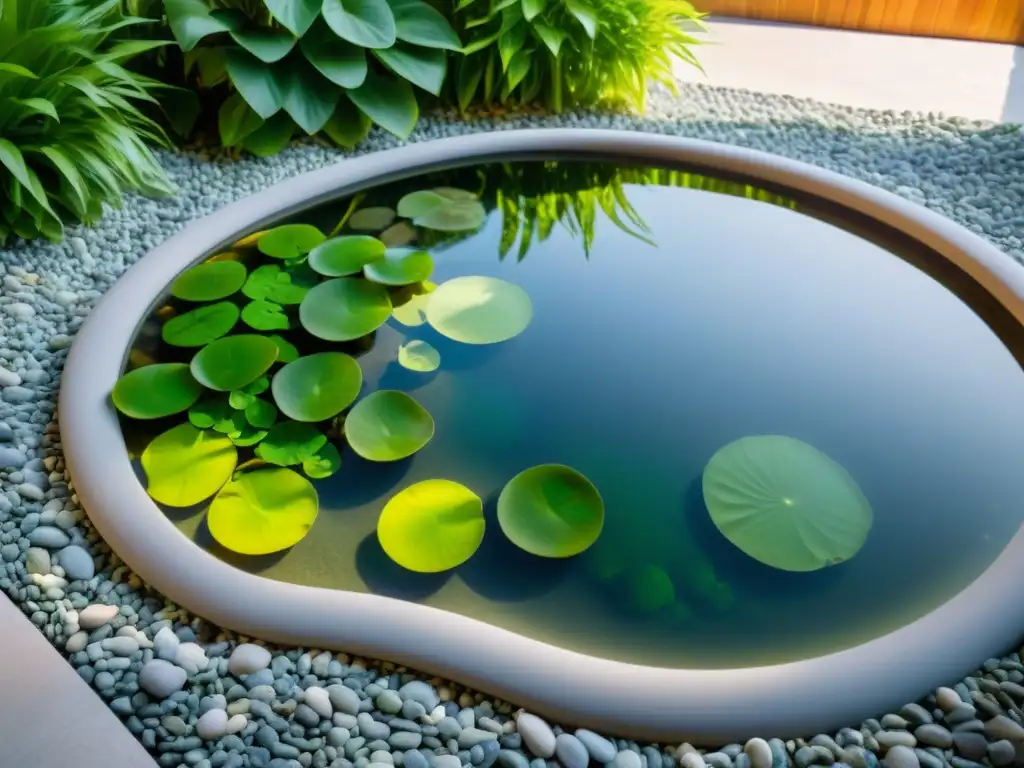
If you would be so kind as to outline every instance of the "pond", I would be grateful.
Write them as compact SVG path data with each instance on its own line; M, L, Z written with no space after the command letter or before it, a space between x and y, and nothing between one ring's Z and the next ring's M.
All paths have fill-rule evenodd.
M179 530L236 567L284 582L391 596L451 611L580 653L652 666L717 669L774 664L843 649L901 627L942 604L984 572L1023 522L1024 407L1018 326L981 289L919 243L812 198L685 169L657 169L613 161L530 159L451 168L392 181L303 213L241 242L211 257L241 267L195 273L163 298L139 331L127 368L190 362L190 414L120 419L141 482L148 483L143 452L155 437L183 423L212 437L200 458L214 469L200 477L163 445L156 501L188 500L186 508L162 505ZM253 400L276 405L306 426L287 435L247 416ZM228 483L216 521L208 524L209 500L231 475L263 476L262 486ZM281 343L240 345L200 345L220 336L276 335ZM396 495L422 481L442 481L399 496L377 535L383 509ZM170 326L175 317L222 302L233 304ZM543 483L522 472L542 465ZM320 362L283 367L293 356Z

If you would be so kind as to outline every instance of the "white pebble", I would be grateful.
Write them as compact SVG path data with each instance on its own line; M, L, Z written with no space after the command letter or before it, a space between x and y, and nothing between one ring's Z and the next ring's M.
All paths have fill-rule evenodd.
M16 386L22 383L21 377L16 373L8 370L0 365L0 387Z
M221 709L211 709L200 716L195 726L197 735L202 739L210 741L220 738L226 731L229 720L228 716L225 710Z
M225 729L225 733L230 734L241 732L248 725L248 720L244 714L237 714L229 718Z
M179 645L174 659L175 663L191 675L196 674L206 669L209 663L203 648L196 643L188 642Z
M271 654L265 647L247 643L238 645L231 654L228 664L228 672L235 677L252 674L268 667L271 661Z
M315 686L306 689L303 696L303 702L308 706L322 718L327 719L333 715L333 711L328 692L323 688Z
M83 609L80 613L79 618L79 624L82 629L89 630L95 629L107 623L117 616L119 611L117 606L98 604L92 604Z
M185 670L166 661L158 659L154 659L145 664L139 673L138 680L139 685L145 692L158 699L163 699L182 689L187 679Z
M768 743L764 739L755 737L747 741L744 747L744 752L750 759L752 768L771 768L773 760L771 749Z
M550 726L542 719L534 715L521 711L516 718L517 729L528 749L537 757L547 759L554 755L556 744L556 738ZM628 768L623 765L619 768ZM640 768L639 764L636 768Z

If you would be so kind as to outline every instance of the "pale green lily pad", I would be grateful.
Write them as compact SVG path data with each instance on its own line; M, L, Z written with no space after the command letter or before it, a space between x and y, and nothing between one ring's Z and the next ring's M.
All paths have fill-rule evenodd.
M327 442L327 437L314 427L307 423L292 421L277 422L256 449L256 455L269 463L281 466L289 466L302 464L306 460L316 455Z
M430 254L425 251L408 248L392 248L386 250L383 257L365 265L363 272L368 279L381 284L393 286L403 286L421 282L428 279L433 271L434 263Z
M302 326L314 336L330 341L346 341L362 337L374 331L386 322L392 311L392 303L385 287L356 277L342 277L326 281L309 291L299 307L299 316Z
M306 224L290 224L273 228L261 236L257 243L258 250L267 256L287 260L295 259L307 254L327 239L324 234L314 226Z
M348 221L348 225L351 229L359 231L380 231L385 229L394 221L396 213L391 207L376 206L358 210L352 214Z
M797 439L776 435L760 435L741 438L721 448L709 461L703 473L703 496L712 520L721 533L744 553L764 564L787 571L802 572L812 571L849 560L863 547L873 522L873 513L869 502L848 472L821 451Z
M309 266L318 273L330 277L339 277L360 273L366 265L384 257L386 248L383 242L377 238L365 235L349 235L331 238L315 248L308 256Z
M188 507L197 504L213 495L229 480L237 462L237 451L230 439L214 432L198 429L188 422L172 428L153 439L142 452L141 464L146 476L148 494L159 503L174 507Z
M426 309L430 294L438 287L433 283L426 280L422 285L422 292L418 293L404 303L393 308L392 316L397 322L408 327L417 327L427 323Z
M411 571L423 573L436 573L452 569L467 561L481 545L486 530L481 498L468 488L452 481L441 479L432 479L419 482L401 491L390 499L383 509L377 524L378 539L384 552L397 564Z
M419 372L432 372L440 366L440 353L426 341L418 340L413 340L399 347L398 356L398 361L401 366L409 370Z
M337 472L341 465L341 456L336 446L332 443L328 442L319 449L316 454L303 460L302 468L307 476L313 479L323 479L329 477Z
M268 337L278 346L278 356L276 362L286 364L295 360L299 357L299 353L297 347L279 335L274 334Z
M597 541L604 524L604 505L600 495L592 483L580 473L568 466L549 464L530 468L516 475L504 488L499 497L497 507L499 525L505 534L515 545L532 554L543 557L562 558L574 556L586 550Z
M268 300L252 300L241 309L241 318L247 325L256 330L264 331L281 330L287 330L290 326L290 321L282 306Z
M202 385L197 381L185 363L157 363L137 368L128 372L119 378L112 391L112 399L115 406L122 414L137 419L156 419L185 411L198 401L203 391Z
M161 336L164 342L172 346L185 347L200 347L227 334L237 323L240 313L238 308L234 303L225 301L200 307L167 320L161 327Z
M305 264L280 266L276 264L268 264L259 267L250 274L242 289L243 294L254 300L266 300L282 305L299 304L309 290L319 282L319 275Z
M210 389L228 392L241 389L263 375L276 360L279 348L273 340L254 334L242 334L219 339L206 346L191 359L191 372L197 381Z
M482 276L463 276L444 282L431 293L426 305L426 317L431 326L441 334L456 341L469 344L490 344L509 340L526 330L532 320L533 312L532 303L527 293L519 286L497 278Z
M416 239L417 233L414 227L408 221L400 221L386 229L380 233L379 238L388 248L397 247L402 247L410 244Z
M369 395L357 403L346 416L344 426L345 436L354 452L367 460L382 462L399 460L410 456L427 444L434 434L434 421L428 412L415 400L405 393L394 390L380 390Z
M242 474L223 488L212 502L207 515L207 524L214 539L225 548L243 555L264 555L290 548L300 541L310 530L318 514L318 496L312 484L296 472L281 468L265 468Z
M486 219L486 210L474 194L464 190L449 188L438 188L431 190L422 190L407 194L398 203L398 215L411 219L415 225L439 231L464 231L478 229Z
M272 391L275 402L282 413L289 418L304 422L319 422L332 418L354 402L362 386L362 370L354 358L341 352L321 352L299 358L281 368L274 376L272 383Z
M198 302L215 301L231 295L238 291L246 281L247 269L237 261L210 261L192 268L181 275L175 280L170 289L171 295L182 300Z

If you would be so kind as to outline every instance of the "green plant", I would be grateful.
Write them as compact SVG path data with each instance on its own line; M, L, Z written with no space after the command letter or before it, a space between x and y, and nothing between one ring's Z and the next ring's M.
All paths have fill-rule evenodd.
M111 33L146 22L122 14L115 0L85 5L68 1L8 0L0 4L0 244L12 233L25 239L41 235L55 241L62 239L65 221L95 222L102 214L102 203L118 205L123 191L134 189L150 195L168 195L173 189L145 142L164 145L167 139L159 127L139 110L138 102L155 102L150 92L161 84L121 66L132 57L165 44L156 40L111 40Z

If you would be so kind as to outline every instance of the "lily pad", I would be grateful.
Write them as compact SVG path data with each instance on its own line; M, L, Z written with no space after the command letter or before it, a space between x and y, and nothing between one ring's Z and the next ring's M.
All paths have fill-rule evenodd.
M319 275L306 265L287 265L283 267L276 264L268 264L259 267L250 274L242 289L243 294L254 300L266 300L282 305L299 304L309 290L319 282Z
M237 410L243 410L248 407L251 403L255 401L256 397L243 390L237 390L230 393L228 402L231 408Z
M230 439L214 432L199 429L185 422L153 438L141 454L141 464L146 476L148 494L158 502L173 507L187 507L197 504L213 495L229 480L237 462L237 451Z
M137 368L121 376L113 388L112 399L115 406L122 414L137 419L157 419L187 410L199 400L203 390L202 386L194 377L187 364L179 363L157 363Z
M270 385L270 378L264 374L242 389L246 394L255 395L261 394L269 389ZM277 362L280 362L280 354L279 354Z
M266 331L277 330L287 330L290 326L290 321L282 306L268 300L252 300L241 309L241 318L247 325L256 330Z
M325 235L316 227L306 224L290 224L273 228L261 236L257 243L258 250L267 256L286 260L295 259L307 254L326 239Z
M673 604L675 600L675 588L668 574L659 567L648 564L631 570L627 576L627 586L629 597L629 605L632 610L642 614L651 614L664 609Z
M309 424L293 421L277 422L256 449L256 455L269 463L281 466L289 466L302 464L306 460L316 455L327 442L327 436Z
M294 471L280 468L265 468L242 474L223 488L212 502L207 515L207 524L214 539L225 548L243 555L264 555L290 548L300 541L310 530L318 514L318 495L310 482Z
M484 538L485 520L480 497L468 488L450 480L432 479L419 482L399 492L387 502L378 520L377 533L382 549L397 564L409 570L422 573L438 573L457 567L468 560L479 548Z
M247 270L244 265L237 261L210 261L189 269L177 278L172 285L170 291L173 297L188 301L201 302L220 300L238 291L246 281Z
M379 238L387 247L400 247L408 245L416 239L417 234L415 229L408 221L400 221L386 229L380 233Z
M437 287L434 283L427 281L422 284L422 292L418 293L401 305L394 307L392 315L397 322L408 327L417 327L427 323L426 307L429 300L429 296Z
M192 374L199 383L213 390L228 391L241 389L263 375L277 359L278 347L273 340L254 334L242 334L215 340L201 350L193 357L190 365Z
M604 524L604 504L596 488L585 476L570 467L549 463L531 468L516 475L502 490L497 503L498 522L503 532L515 545L532 554L543 557L562 558L574 556L586 550L597 541Z
M379 231L385 229L394 221L396 213L391 207L376 206L356 210L349 219L348 225L351 229L359 231Z
M315 455L303 460L302 468L306 475L313 479L324 479L336 473L341 465L341 456L336 446L332 443L328 442L318 450Z
M318 273L330 277L348 276L361 272L366 265L384 257L386 248L383 242L377 238L365 235L349 235L329 239L311 251L308 257L309 266Z
M398 215L411 219L415 225L439 231L464 231L478 229L486 219L486 210L474 194L464 190L449 188L439 188L431 190L422 190L407 194L398 203Z
M398 356L398 361L400 365L409 370L419 372L432 372L440 366L440 353L426 341L418 340L413 340L399 347Z
M245 425L239 432L231 434L230 438L235 445L239 447L250 447L258 443L267 436L268 431L255 428L249 425Z
M216 421L212 427L214 431L233 437L238 436L244 432L249 425L245 417L244 412L232 409L228 415Z
M346 416L344 425L346 438L354 452L367 460L383 462L399 460L410 456L427 444L434 434L434 421L428 412L415 400L405 393L394 390L379 390L360 400Z
M321 352L299 358L281 368L274 376L272 382L272 393L277 406L286 417L302 422L319 422L332 418L354 402L362 386L362 371L355 359L346 354L338 352Z
M482 276L463 276L444 282L431 294L426 306L426 317L431 326L441 334L456 341L469 344L488 344L506 341L522 333L530 324L533 314L532 303L527 293L519 286L497 278Z
M300 305L299 316L302 326L314 336L330 341L346 341L362 337L372 332L385 323L392 311L391 301L387 291L383 286L355 277L342 277L326 281L311 289Z
M383 257L364 266L363 271L367 278L377 283L394 286L402 286L421 282L429 278L434 269L434 261L426 251L409 248L391 248L386 250Z
M200 347L227 334L238 321L240 312L237 306L232 302L224 301L197 308L170 319L161 326L161 336L164 342L172 346L185 347Z
M709 461L703 473L703 496L712 520L721 533L744 553L766 565L787 571L806 572L843 562L854 556L864 545L873 522L871 506L859 487L847 471L817 448L794 438L776 435L760 435L741 438L721 448Z
M248 404L244 410L244 414L248 423L252 426L259 429L269 429L276 422L278 414L277 408L272 404L258 397Z
M232 414L232 408L228 400L222 397L208 398L199 401L189 409L188 416L190 423L197 428L206 429L211 428L216 424L226 419L230 419Z
M298 349L292 344L281 336L275 334L268 337L278 346L278 356L276 362L286 364L295 360L299 357Z

